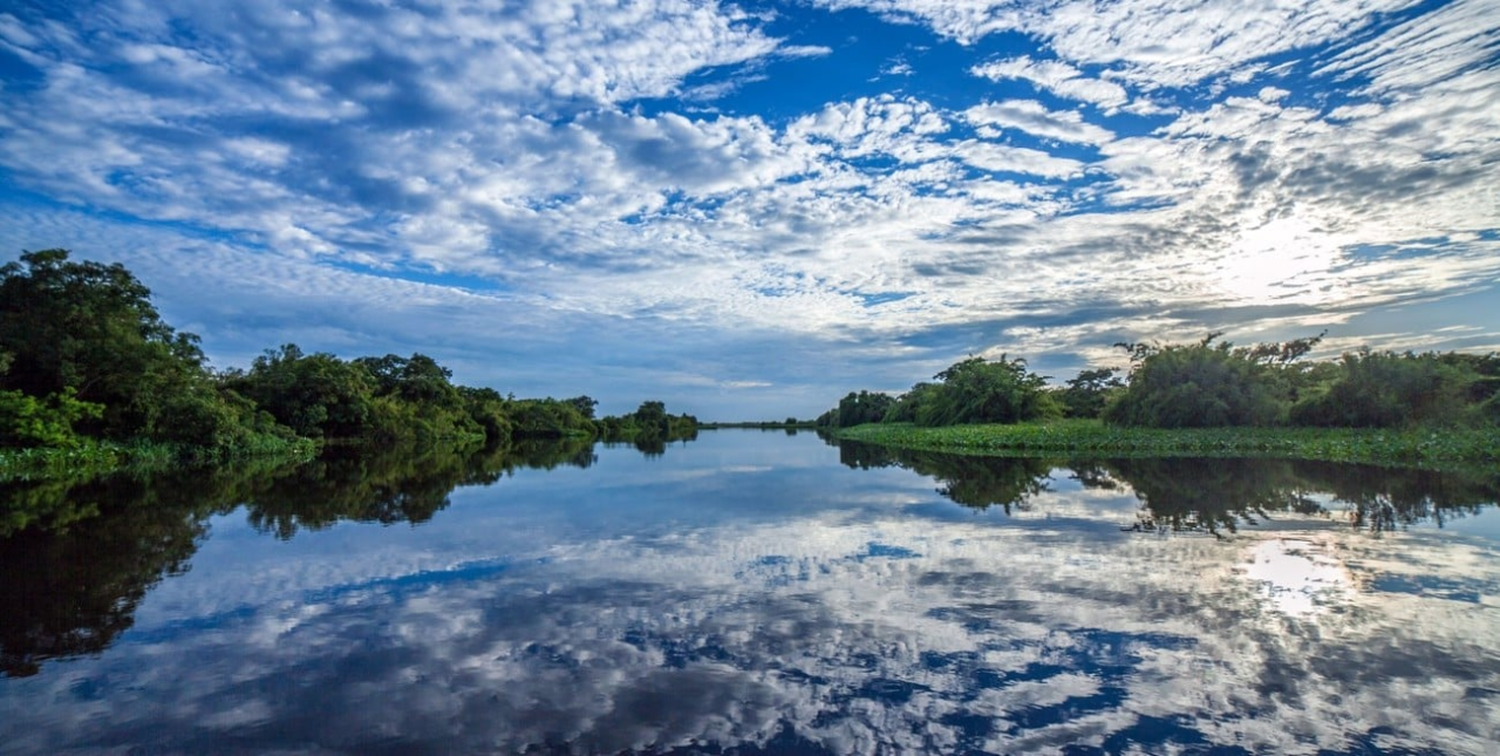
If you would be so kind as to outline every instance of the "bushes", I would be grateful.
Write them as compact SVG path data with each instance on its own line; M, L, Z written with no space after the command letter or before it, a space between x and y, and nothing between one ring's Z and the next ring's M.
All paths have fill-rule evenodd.
M77 433L74 426L82 420L102 417L103 405L78 400L74 391L68 388L40 400L17 391L0 391L0 446L25 447L33 446L70 449L86 446L87 438Z
M1009 423L1058 417L1062 414L1061 406L1046 388L1045 378L1029 372L1023 359L1008 360L1003 355L1000 360L990 361L977 357L968 358L935 375L942 383L936 390L930 391L917 408L915 421L918 426L937 426L980 423Z
M879 422L913 422L918 425L933 426L978 423L1011 423L1061 417L1062 404L1046 386L1046 378L1029 372L1023 359L1008 359L1003 356L995 362L972 356L933 376L939 383L919 382L898 399L876 391L851 392L840 401L839 406L820 417L816 424L826 427L846 427Z
M898 398L870 392L851 393L819 420L819 425L845 427L875 422L912 424L927 427L987 423L1007 424L1056 417L1101 418L1111 425L1148 428L1341 427L1412 429L1500 426L1500 355L1373 352L1367 349L1343 355L1338 361L1298 362L1321 341L1322 336L1238 348L1212 334L1195 343L1168 345L1118 344L1130 354L1132 368L1125 383L1110 369L1084 370L1061 389L1045 387L1045 379L1027 371L1023 360L969 358L936 375L937 383L919 383Z
M1419 425L1454 425L1482 418L1484 406L1470 406L1471 388L1481 377L1461 362L1445 360L1443 355L1381 352L1366 350L1342 356L1338 364L1339 372L1331 384L1291 406L1290 417L1292 424L1325 427L1405 427Z
M1236 349L1228 342L1213 343L1219 334L1212 334L1196 344L1155 347L1122 344L1132 353L1134 364L1126 390L1116 395L1104 408L1103 419L1117 425L1169 428L1236 426L1271 426L1286 422L1287 394L1292 382L1279 372L1292 370L1287 365L1300 354L1287 357L1270 345Z
M857 393L851 392L841 399L837 407L820 417L816 423L821 426L848 427L868 423L879 422L896 406L896 400L887 394L877 392L861 391Z

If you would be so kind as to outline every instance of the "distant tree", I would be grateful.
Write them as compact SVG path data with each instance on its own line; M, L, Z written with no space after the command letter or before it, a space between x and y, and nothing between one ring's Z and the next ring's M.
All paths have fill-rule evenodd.
M882 419L882 422L916 422L918 414L922 406L934 400L941 389L941 385L927 382L919 382L910 389L898 397Z
M895 402L894 398L886 393L863 391L851 392L839 401L833 424L839 427L851 427L863 424L881 422Z
M633 423L643 434L663 437L668 434L670 423L663 401L648 400L643 402L631 416Z
M231 387L248 397L300 435L313 437L354 438L363 436L369 429L379 382L365 366L341 360L331 353L306 354L295 344L287 344L276 350L268 350L254 360L249 371L231 382Z

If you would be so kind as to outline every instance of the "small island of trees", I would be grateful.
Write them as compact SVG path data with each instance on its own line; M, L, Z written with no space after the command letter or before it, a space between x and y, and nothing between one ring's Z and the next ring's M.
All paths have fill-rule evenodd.
M1192 344L1116 344L1129 355L1130 369L1088 369L1058 388L1028 369L1025 359L968 357L899 395L868 391L851 392L816 420L819 427L864 440L922 448L1078 451L1251 453L1262 451L1326 458L1496 459L1500 444L1500 356L1492 354L1390 352L1361 349L1332 360L1303 360L1321 342L1322 336L1238 348L1215 332Z

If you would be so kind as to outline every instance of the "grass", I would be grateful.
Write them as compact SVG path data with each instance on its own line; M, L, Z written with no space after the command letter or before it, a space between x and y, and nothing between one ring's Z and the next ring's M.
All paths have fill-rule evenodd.
M143 473L262 457L293 459L311 459L317 452L317 443L308 439L262 439L254 445L232 449L218 449L143 441L125 443L97 442L70 449L41 447L16 449L0 449L0 482L65 479L80 480L117 472Z
M1500 463L1500 428L1387 430L1383 429L1265 428L1160 429L1111 427L1097 420L1066 420L1036 423L973 425L921 428L908 424L868 424L837 431L839 438L910 449L976 454L1011 454L1056 453L1095 456L1204 456L1285 458L1440 467L1448 464Z

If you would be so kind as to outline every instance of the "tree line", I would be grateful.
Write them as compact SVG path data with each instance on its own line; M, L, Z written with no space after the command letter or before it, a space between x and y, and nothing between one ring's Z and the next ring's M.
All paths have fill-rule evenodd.
M820 427L849 427L860 424L908 422L921 426L1040 421L1062 418L1096 418L1117 426L1164 428L1289 426L1409 429L1415 427L1480 427L1500 424L1500 354L1379 352L1365 348L1328 360L1303 360L1321 341L1323 335L1238 348L1213 332L1198 342L1182 344L1117 343L1130 357L1129 370L1106 368L1086 370L1059 387L1028 369L1025 359L969 357L899 395L867 391L851 392L816 420Z
M691 414L670 415L661 401L644 401L634 413L597 418L591 397L520 399L489 388L454 385L451 371L424 354L343 359L328 352L307 353L292 343L268 350L246 369L214 370L209 366L196 335L178 331L164 321L150 301L150 290L122 265L70 260L66 249L25 252L19 261L0 266L0 448L88 449L104 442L166 445L199 457L222 457L287 449L310 440L346 440L385 446L437 442L504 444L514 439L586 437L610 440L667 441L696 435L697 421Z

